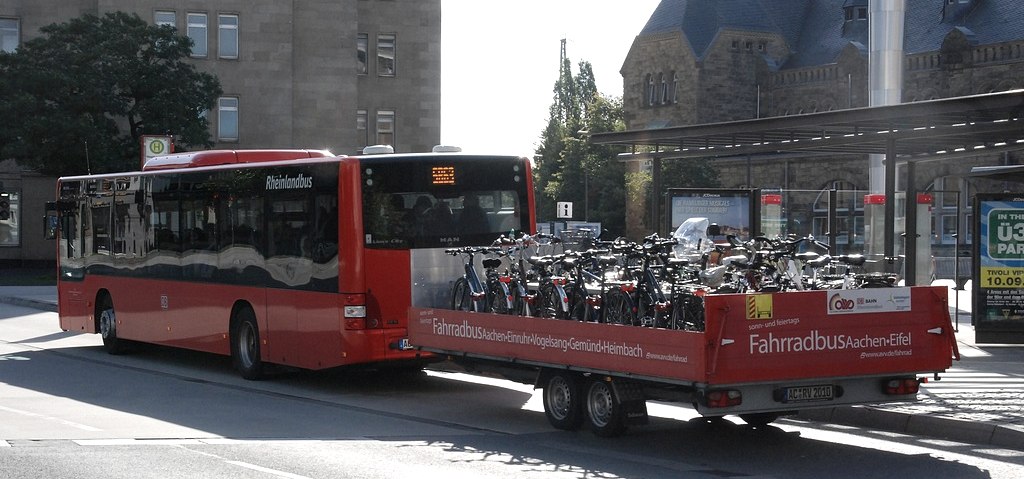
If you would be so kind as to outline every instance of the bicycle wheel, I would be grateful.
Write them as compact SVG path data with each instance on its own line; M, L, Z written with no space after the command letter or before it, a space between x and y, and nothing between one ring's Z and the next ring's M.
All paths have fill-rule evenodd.
M558 296L554 286L550 283L542 283L539 288L535 306L535 316L546 318L555 318L559 312L558 305Z
M490 311L497 314L510 314L511 312L508 302L509 293L507 284L497 281L493 281L488 284L487 301Z
M453 286L452 291L450 307L454 310L465 311L473 311L473 305L470 288L467 280L463 277L458 279Z
M670 329L697 331L704 331L704 310L703 299L699 296L689 293L676 293L673 298L673 306L671 318L669 325Z
M578 287L574 287L569 296L570 300L569 317L568 319L579 321L590 321L590 309L587 304L585 291L581 292Z
M603 322L611 324L633 325L635 321L635 312L633 309L633 302L629 295L618 289L612 289L606 293L603 303Z

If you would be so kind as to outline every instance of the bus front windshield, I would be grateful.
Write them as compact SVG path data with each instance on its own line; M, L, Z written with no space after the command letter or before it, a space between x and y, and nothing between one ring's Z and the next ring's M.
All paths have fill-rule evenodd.
M472 157L443 155L406 158L363 158L361 165L365 242L368 247L396 249L489 244L502 235L529 230L529 216L525 210L528 204L526 173L523 159L514 157Z

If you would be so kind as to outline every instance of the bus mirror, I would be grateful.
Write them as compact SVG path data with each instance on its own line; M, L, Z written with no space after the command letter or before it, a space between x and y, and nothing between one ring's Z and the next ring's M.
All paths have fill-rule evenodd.
M59 219L57 213L57 206L56 202L47 202L44 219L44 239L51 240L56 239L59 222Z

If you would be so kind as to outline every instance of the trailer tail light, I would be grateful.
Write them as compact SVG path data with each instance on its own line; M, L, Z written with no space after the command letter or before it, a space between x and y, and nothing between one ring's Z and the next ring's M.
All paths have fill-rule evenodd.
M904 395L917 394L919 390L919 386L920 382L915 378L893 378L887 380L884 384L884 392L888 395Z
M742 393L737 390L714 390L706 393L706 403L709 408L721 408L742 405Z

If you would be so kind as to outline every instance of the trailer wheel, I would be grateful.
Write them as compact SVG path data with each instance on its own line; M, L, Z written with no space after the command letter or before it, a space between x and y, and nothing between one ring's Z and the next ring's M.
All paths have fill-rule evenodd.
M547 377L543 390L543 401L545 414L550 424L557 429L572 431L577 430L582 426L583 418L582 393L578 378L570 373L556 372Z
M754 427L763 427L778 419L782 415L775 413L751 413L749 414L739 414L740 418L747 424Z
M594 380L588 385L586 398L587 414L592 432L597 436L606 437L614 437L620 435L626 431L625 417L622 405L619 401L610 383L599 380Z

